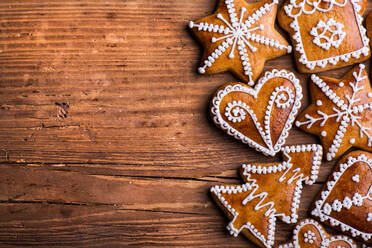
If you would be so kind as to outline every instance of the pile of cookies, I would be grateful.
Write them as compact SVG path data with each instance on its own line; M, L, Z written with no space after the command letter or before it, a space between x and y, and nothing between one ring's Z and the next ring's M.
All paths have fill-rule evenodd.
M244 183L240 185L220 185L210 188L213 198L231 221L226 228L234 237L241 233L260 247L273 247L275 242L275 228L277 217L286 223L297 223L291 241L278 247L356 247L361 244L366 247L372 244L372 152L372 91L365 65L358 64L340 79L311 75L309 85L311 104L298 115L303 95L300 81L293 72L281 69L276 69L262 73L265 61L293 52L297 68L300 73L316 73L362 62L370 58L370 47L366 29L363 25L363 14L366 8L366 0L286 0L278 12L278 0L267 0L257 3L249 3L245 0L220 0L216 13L188 24L192 32L204 47L204 53L201 65L198 70L202 74L212 74L227 71L231 72L243 82L228 83L220 87L212 98L210 108L212 118L216 125L230 135L265 155L273 156L280 152L284 158L281 163L242 164L241 175ZM303 184L313 184L318 177L323 158L328 161L338 159L338 163L316 198L309 212L311 218L299 220L298 214ZM302 130L319 136L322 145L315 144L285 145L290 130L294 124ZM318 221L350 236L333 236L327 233ZM276 17L280 26L289 34L292 45L275 29ZM372 28L372 13L367 19L367 28ZM352 147L360 149L344 155Z

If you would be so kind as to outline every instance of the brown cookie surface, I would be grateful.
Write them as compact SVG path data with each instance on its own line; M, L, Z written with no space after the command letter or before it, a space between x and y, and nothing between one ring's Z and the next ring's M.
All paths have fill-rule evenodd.
M372 39L372 12L370 12L367 17L366 20L367 36L369 39L371 45Z

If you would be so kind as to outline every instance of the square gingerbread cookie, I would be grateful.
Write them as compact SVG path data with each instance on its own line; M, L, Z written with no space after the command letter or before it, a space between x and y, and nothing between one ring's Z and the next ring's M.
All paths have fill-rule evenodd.
M370 55L369 39L367 38L366 31L362 24L363 20L362 16L366 7L366 0L288 0L278 13L278 19L280 26L289 33L293 45L293 49L297 67L300 72L304 73L319 72L337 68L357 63L368 59Z

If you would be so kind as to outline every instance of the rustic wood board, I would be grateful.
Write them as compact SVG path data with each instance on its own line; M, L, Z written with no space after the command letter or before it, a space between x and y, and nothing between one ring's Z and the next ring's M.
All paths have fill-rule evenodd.
M187 29L188 22L209 14L215 9L215 0L182 1L166 0L159 1L147 0L88 0L82 1L2 0L0 6L0 246L65 247L69 246L92 247L153 247L157 246L204 247L255 247L244 237L233 238L225 231L226 219L213 203L208 193L210 187L218 183L240 183L237 170L243 162L261 162L278 161L279 157L265 157L223 133L209 120L207 112L210 97L221 84L237 80L227 73L205 77L196 73L201 50ZM335 162L322 164L320 177L315 185L305 187L300 212L300 217L305 217L307 208L327 177ZM318 142L317 138L293 128L287 143L293 144ZM291 54L266 63L265 70L277 67L295 70ZM278 222L276 236L279 243L290 237L293 226ZM303 107L308 104L307 87L308 75L300 75L304 89ZM322 73L340 78L348 68ZM372 9L370 0L366 14Z

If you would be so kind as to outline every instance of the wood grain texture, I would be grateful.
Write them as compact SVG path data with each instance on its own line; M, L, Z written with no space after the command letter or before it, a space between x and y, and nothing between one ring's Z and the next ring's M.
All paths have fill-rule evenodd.
M0 247L155 247L159 246L200 247L255 247L244 237L233 238L225 231L226 219L213 203L208 191L211 186L220 183L240 183L237 170L243 162L272 162L281 159L266 157L224 134L208 118L208 105L210 97L221 84L237 80L227 73L210 76L203 76L195 73L202 51L187 29L187 22L210 14L216 6L215 0L190 1L116 0L51 1L31 0L2 0L0 6ZM329 174L335 162L324 162L317 184L304 187L303 200L300 209L300 216L305 218L307 208ZM317 138L293 128L287 141L288 144L315 143ZM280 68L295 70L291 54L265 63L265 69ZM278 222L276 235L279 242L289 239L293 226ZM307 87L308 76L298 74L304 87L303 108L308 104ZM321 73L338 78L351 67ZM372 8L369 0L367 14Z

